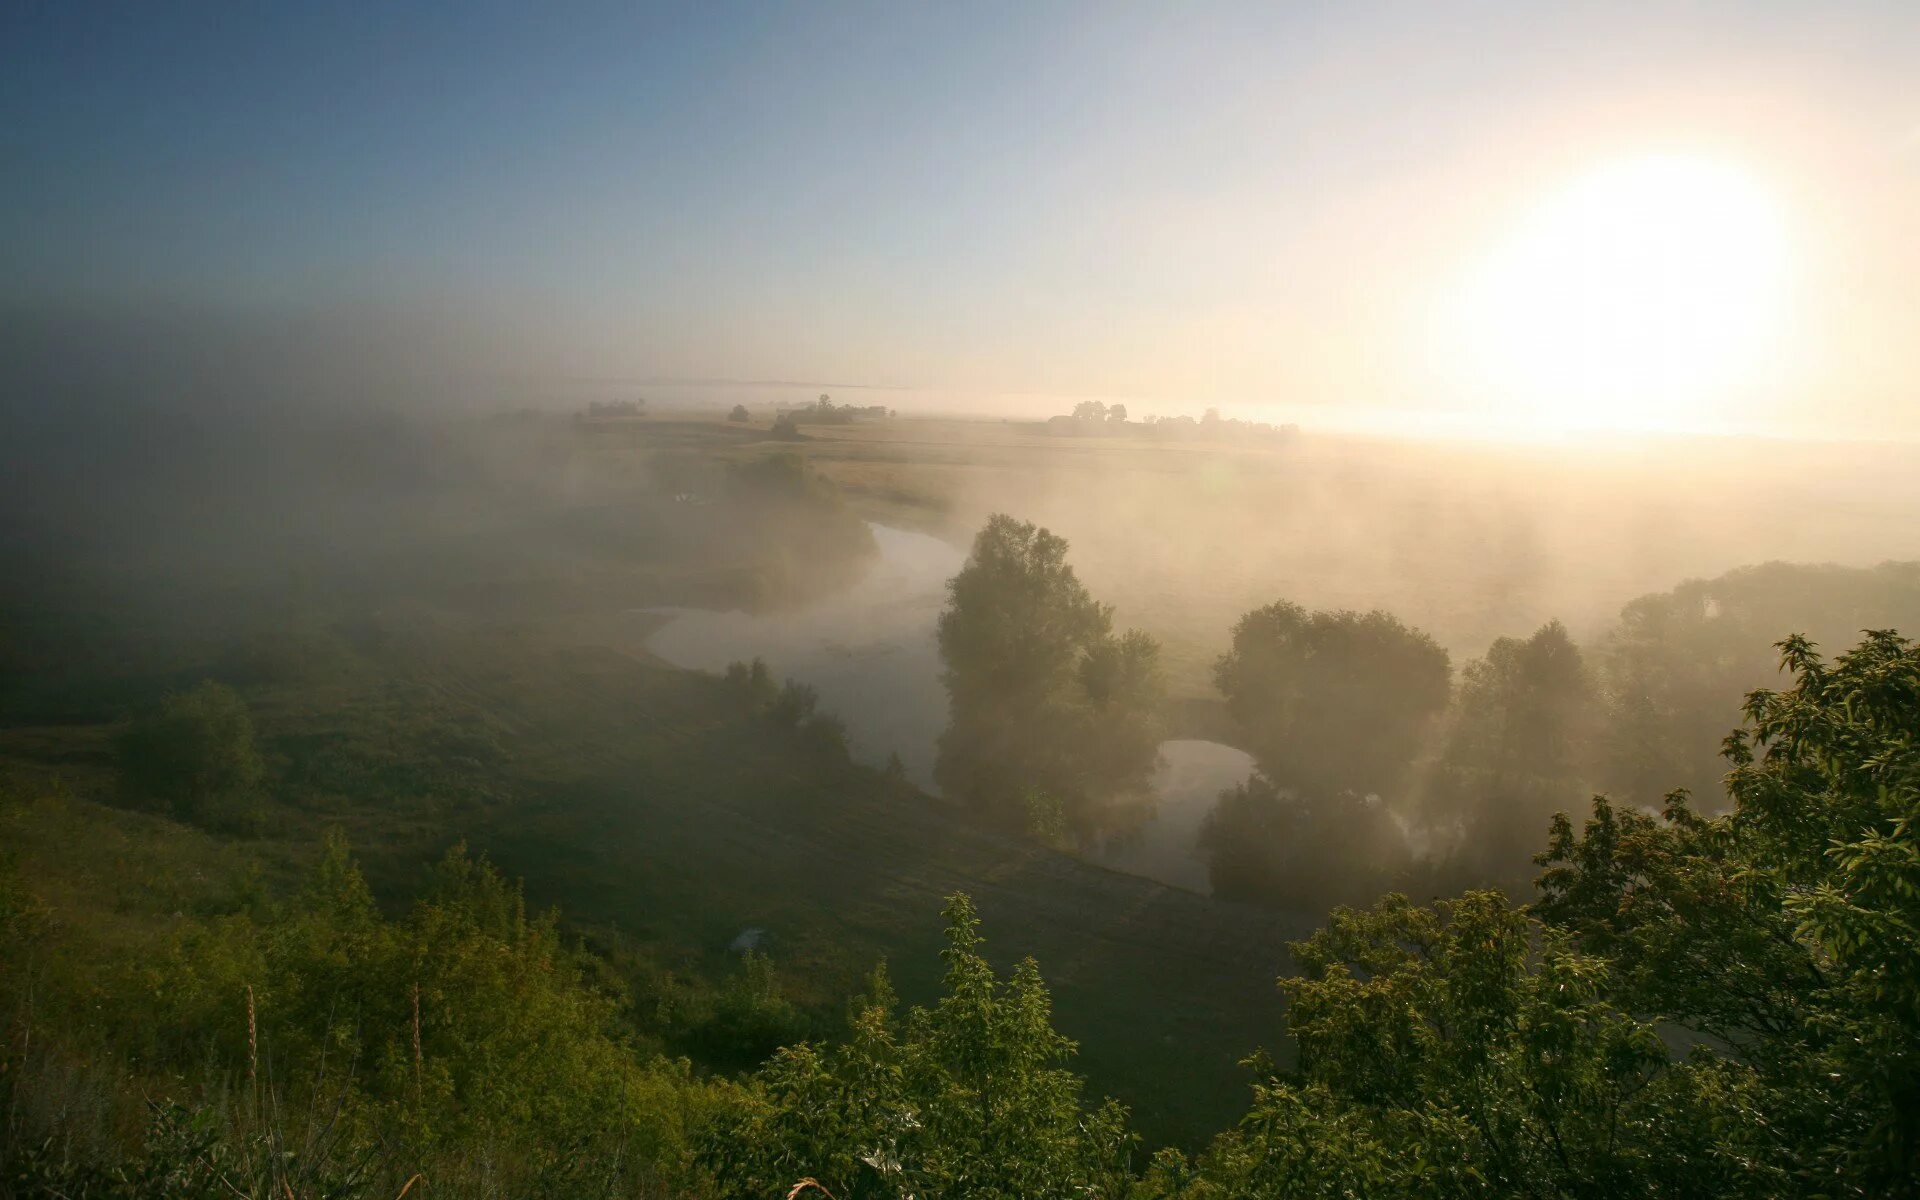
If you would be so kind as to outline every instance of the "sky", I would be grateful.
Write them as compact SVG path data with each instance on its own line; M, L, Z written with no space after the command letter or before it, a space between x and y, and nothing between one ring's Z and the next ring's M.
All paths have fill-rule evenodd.
M899 388L900 405L1043 414L1080 395L1126 399L1136 411L1300 411L1331 424L1470 418L1920 438L1920 4L898 4L82 5L21 0L0 10L0 380L12 405L56 406L84 395L227 395L242 403L536 403L582 385L639 391L699 380Z

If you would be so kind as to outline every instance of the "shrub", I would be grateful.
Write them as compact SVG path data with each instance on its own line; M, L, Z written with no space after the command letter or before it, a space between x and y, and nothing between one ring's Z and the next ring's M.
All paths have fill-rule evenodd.
M123 785L137 799L157 803L166 813L196 822L226 827L249 826L258 820L256 789L264 774L247 705L237 693L221 684L207 680L192 690L167 697L156 710L134 721L119 738L118 749Z

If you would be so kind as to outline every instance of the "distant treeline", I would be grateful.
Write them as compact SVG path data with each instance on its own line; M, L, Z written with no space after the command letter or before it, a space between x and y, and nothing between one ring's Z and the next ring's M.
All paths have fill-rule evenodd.
M592 401L588 404L585 415L593 419L604 419L640 416L644 414L646 401L642 398L614 401Z
M1199 419L1184 414L1171 417L1148 415L1138 421L1130 421L1128 407L1122 403L1110 405L1099 401L1085 401L1077 404L1071 414L1056 415L1045 423L1046 431L1055 435L1086 436L1123 434L1157 438L1282 443L1297 437L1300 431L1296 424L1276 424L1221 417L1217 408L1208 407Z

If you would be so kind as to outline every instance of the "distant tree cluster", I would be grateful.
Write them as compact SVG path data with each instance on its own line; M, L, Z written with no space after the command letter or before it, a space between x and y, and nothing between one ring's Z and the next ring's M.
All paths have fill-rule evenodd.
M1770 563L1634 600L1608 635L1585 650L1554 620L1527 636L1499 638L1450 685L1446 656L1430 639L1384 613L1310 613L1283 601L1244 616L1215 675L1244 747L1254 754L1263 777L1224 795L1204 830L1201 845L1220 894L1313 910L1352 900L1355 890L1401 887L1429 892L1492 884L1521 888L1530 880L1541 826L1557 812L1576 810L1595 789L1650 807L1674 784L1709 797L1719 792L1725 767L1711 751L1745 691L1764 682L1773 668L1750 647L1764 644L1767 630L1815 622L1832 638L1871 624L1920 621L1920 565L1888 564L1868 570ZM1347 862L1354 846L1357 880L1327 869L1329 862Z
M785 410L782 415L796 424L848 424L857 419L883 417L890 415L889 409L883 405L862 406L842 404L835 404L827 394L821 394L813 403Z
M1046 431L1058 435L1083 436L1122 434L1168 440L1188 439L1245 442L1283 443L1298 437L1298 425L1250 421L1234 418L1222 418L1217 408L1208 408L1199 420L1185 414L1172 417L1147 416L1140 422L1129 421L1129 409L1122 402L1110 405L1100 401L1083 401L1076 404L1071 413L1052 417L1046 424Z
M1114 424L1119 425L1125 424L1129 415L1126 405L1119 403L1109 405L1101 401L1089 400L1076 404L1070 417L1073 421L1090 425Z
M592 401L587 405L586 415L592 419L606 419L644 416L645 400L636 398L616 401Z
M1522 887L1530 876L1530 858L1539 848L1539 831L1555 813L1574 808L1596 778L1595 746L1602 716L1593 675L1564 626L1553 620L1526 639L1501 638L1466 669L1417 815L1430 829L1447 872L1457 879Z
M1045 529L996 513L977 536L965 566L949 584L950 600L939 621L938 637L950 707L950 723L940 739L934 776L948 794L1015 825L1025 820L1034 791L1058 804L1067 828L1095 825L1103 802L1144 787L1156 761L1162 686L1157 642L1140 631L1113 632L1111 609L1091 598L1066 560L1068 542Z
M1234 628L1231 648L1215 665L1215 679L1261 768L1279 781L1318 793L1380 793L1396 787L1421 744L1432 721L1449 700L1449 656L1428 634L1406 626L1386 612L1310 612L1283 600L1245 615Z
M1446 653L1429 636L1383 613L1317 612L1284 602L1247 614L1236 628L1232 648L1216 665L1216 679L1261 775L1224 796L1204 827L1201 844L1219 893L1314 911L1394 886L1429 890L1473 884L1525 885L1541 829L1553 814L1576 806L1596 776L1602 714L1595 679L1563 625L1552 621L1526 639L1500 638L1453 683Z
M1684 787L1700 795L1718 795L1724 766L1715 753L1720 732L1744 693L1769 681L1776 668L1766 647L1782 630L1802 629L1817 645L1845 645L1869 628L1920 628L1920 563L1899 562L1864 568L1774 562L1740 569L1638 598L1623 608L1618 622L1592 649L1607 724L1598 750L1600 783L1614 794L1653 805L1668 788Z

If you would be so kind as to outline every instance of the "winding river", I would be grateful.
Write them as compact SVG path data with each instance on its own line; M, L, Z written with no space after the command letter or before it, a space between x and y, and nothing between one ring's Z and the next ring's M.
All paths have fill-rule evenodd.
M931 790L935 742L947 719L935 633L938 615L946 599L946 582L964 564L965 552L928 535L872 523L879 559L858 583L836 595L795 610L769 614L681 608L653 610L671 617L647 638L647 650L676 666L720 672L732 661L763 657L777 677L793 677L818 689L822 707L844 719L854 756L878 766L897 753L910 779ZM1183 739L1164 742L1154 782L1157 812L1136 831L1086 854L1104 865L1198 891L1208 890L1205 866L1194 852L1198 831L1219 792L1247 778L1252 762L1243 752L1211 741Z

